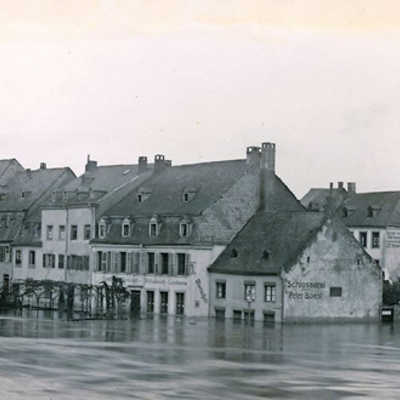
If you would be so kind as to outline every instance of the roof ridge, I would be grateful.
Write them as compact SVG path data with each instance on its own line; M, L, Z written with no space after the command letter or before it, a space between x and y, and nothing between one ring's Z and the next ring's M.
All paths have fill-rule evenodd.
M174 165L170 168L172 168L188 167L195 166L204 165L221 163L236 162L244 162L247 160L245 159L234 159L230 160L223 160L209 161L194 163L186 164L182 164Z

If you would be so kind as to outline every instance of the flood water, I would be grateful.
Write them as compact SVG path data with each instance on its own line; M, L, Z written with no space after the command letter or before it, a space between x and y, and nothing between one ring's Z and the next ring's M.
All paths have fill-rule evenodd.
M48 400L69 399L241 399L400 399L400 325L372 324L331 324L268 326L256 322L253 326L227 321L180 319L151 319L112 321L66 321L58 318L58 314L44 314L39 320L33 312L22 316L11 314L0 315L0 399L44 399Z

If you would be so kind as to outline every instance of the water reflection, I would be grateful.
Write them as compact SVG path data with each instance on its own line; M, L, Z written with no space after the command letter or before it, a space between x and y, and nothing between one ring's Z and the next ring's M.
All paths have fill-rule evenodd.
M266 399L281 398L300 399L375 398L396 399L400 396L399 375L400 343L399 326L374 324L264 326L255 322L254 326L225 321L162 318L116 321L65 321L65 315L57 313L43 314L25 310L23 316L15 313L0 317L0 383L4 399L165 399Z

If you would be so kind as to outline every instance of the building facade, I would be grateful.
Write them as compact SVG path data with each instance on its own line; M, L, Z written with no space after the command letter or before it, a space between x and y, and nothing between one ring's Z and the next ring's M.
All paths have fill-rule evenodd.
M382 299L382 274L380 268L364 250L339 220L326 217L323 213L307 212L302 211L257 213L209 269L210 275L210 315L219 318L228 318L279 322L325 320L378 320Z

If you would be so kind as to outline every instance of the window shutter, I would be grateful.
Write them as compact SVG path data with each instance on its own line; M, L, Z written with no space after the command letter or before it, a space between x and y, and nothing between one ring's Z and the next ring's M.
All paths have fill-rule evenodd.
M133 252L134 258L134 273L139 274L140 272L140 254L139 252L135 252L134 254Z
M42 265L44 269L46 266L46 258L44 253L42 256Z
M174 262L175 254L173 253L169 253L168 260L169 265L168 266L168 271L170 276L174 275Z
M154 268L155 274L161 274L160 256L160 254L158 253L154 253L154 260L155 264Z
M139 255L139 272L140 274L144 274L147 273L148 265L148 256L146 252L140 252Z
M193 270L190 258L190 254L188 253L186 253L185 260L185 275L189 275L193 273Z
M52 268L55 268L55 254L52 254L51 256L52 264Z
M107 271L104 271L109 273L111 270L112 254L109 250L109 252L107 252L107 259L106 266L106 270Z

